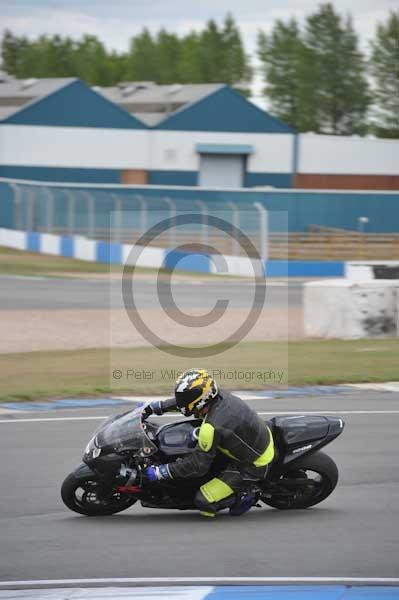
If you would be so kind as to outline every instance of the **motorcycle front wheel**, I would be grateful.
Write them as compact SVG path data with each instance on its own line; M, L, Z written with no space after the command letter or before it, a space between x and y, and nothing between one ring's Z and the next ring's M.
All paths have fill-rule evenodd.
M272 507L283 510L294 509L305 509L320 503L330 495L336 487L338 480L338 469L332 458L322 452L317 452L285 466L282 471L279 479L261 496L261 500L266 504Z
M112 489L106 489L91 470L87 468L79 468L65 478L61 488L61 496L64 503L70 510L88 516L108 516L125 510L137 502L137 498L129 494L122 493Z

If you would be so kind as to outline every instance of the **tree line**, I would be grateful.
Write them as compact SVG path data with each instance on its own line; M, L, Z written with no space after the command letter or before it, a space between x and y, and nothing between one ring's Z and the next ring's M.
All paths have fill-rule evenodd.
M114 85L121 81L154 81L160 84L218 82L239 86L241 82L250 82L252 75L248 57L245 53L240 32L232 16L228 14L220 27L211 19L201 32L192 32L181 38L163 29L153 35L145 28L137 35L131 38L129 50L124 53L109 51L97 37L92 35L84 35L80 40L74 40L69 37L43 35L33 41L15 35L9 31L5 31L1 42L2 67L6 72L20 78L63 77L76 76L91 85L106 86Z
M276 21L270 33L258 32L257 53L270 113L302 132L308 131L346 135L372 133L381 137L399 137L399 11L391 11L385 22L378 24L367 58L359 49L359 41L350 16L342 17L328 1L306 18L301 27L296 19ZM146 28L132 38L127 52L109 51L96 36L86 35L77 40L67 37L44 35L33 41L5 30L1 44L2 70L18 78L65 77L76 76L91 85L108 86L123 81L154 81L160 84L225 82L249 96L254 69L244 47L240 31L232 15L228 14L220 26L211 19L202 30L180 37L163 29L152 35Z
M370 45L370 55L368 59L360 52L358 39L350 16L343 18L334 9L331 3L320 5L316 12L308 16L302 29L294 18L287 22L277 21L269 35L260 32L258 38L258 52L266 85L264 91L269 100L271 112L300 131L308 131L346 135L371 133L383 137L399 137L399 12L391 12L386 22L378 24L375 36Z

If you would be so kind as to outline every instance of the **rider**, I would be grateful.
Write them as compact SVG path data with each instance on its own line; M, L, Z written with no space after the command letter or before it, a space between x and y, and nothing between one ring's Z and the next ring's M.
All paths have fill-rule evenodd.
M187 417L192 415L202 419L198 440L198 448L188 456L168 464L146 467L145 474L149 481L164 481L170 479L204 477L209 470L218 450L222 452L232 459L223 472L200 487L195 496L195 504L203 516L214 517L217 511L229 507L231 515L238 516L249 510L254 503L255 497L250 491L251 484L265 478L270 464L274 457L274 445L271 431L252 409L238 397L228 392L219 390L215 381L205 369L191 369L184 372L177 380L175 388L175 398L151 403L145 408L145 418L152 414L161 415L166 411L176 407Z

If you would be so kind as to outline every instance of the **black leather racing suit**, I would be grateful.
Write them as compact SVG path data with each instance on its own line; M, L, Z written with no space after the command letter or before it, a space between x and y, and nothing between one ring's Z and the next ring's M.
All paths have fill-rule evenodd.
M172 478L193 478L202 477L208 472L218 450L228 455L231 459L227 468L216 478L202 486L196 497L196 503L202 509L217 512L220 501L237 491L246 489L249 482L264 479L268 471L268 467L274 456L274 449L272 435L266 423L243 401L238 397L226 391L219 391L218 395L209 405L209 410L204 419L200 428L198 448L193 453L168 465ZM170 400L166 400L162 406L163 410L168 410L176 405Z

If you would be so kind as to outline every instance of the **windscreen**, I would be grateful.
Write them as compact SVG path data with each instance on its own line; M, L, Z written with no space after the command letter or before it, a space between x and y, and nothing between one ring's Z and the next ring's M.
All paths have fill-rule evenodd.
M117 451L126 450L131 450L142 451L142 455L151 455L158 449L149 438L146 433L142 421L142 410L135 410L120 416L115 420L104 427L96 436L95 443L97 447L101 447L109 446L113 448Z

